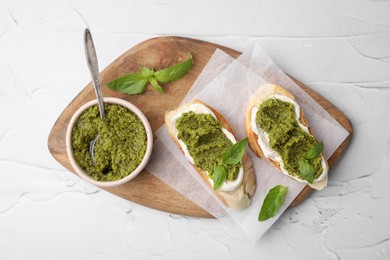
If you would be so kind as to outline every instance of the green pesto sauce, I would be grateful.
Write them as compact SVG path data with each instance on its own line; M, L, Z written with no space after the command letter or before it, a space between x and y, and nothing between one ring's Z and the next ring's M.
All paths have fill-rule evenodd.
M269 136L270 147L277 152L278 152L284 163L284 167L290 174L302 179L299 169L299 162L307 151L313 147L318 143L315 138L300 128L296 118L294 105L288 102L281 101L280 99L272 98L262 102L256 115L256 121L260 126ZM321 174L323 170L321 164L321 157L311 160L311 162L314 167L314 179L318 178Z
M222 131L221 123L209 114L196 114L192 111L182 114L180 118L177 120L175 125L178 131L178 139L180 139L186 144L188 152L192 157L196 166L209 173L209 177L213 178L214 169L218 163L221 163L221 157L224 152L234 144L230 141ZM228 165L228 180L236 180L240 168L242 164Z
M100 119L99 109L96 105L89 108L82 113L73 127L72 136L72 143L74 158L78 165L89 175L94 179L98 181L113 181L121 179L133 171L141 163L146 151L147 138L146 131L140 119L131 111L124 107L117 105L105 103L105 110L106 116L104 120ZM89 149L90 143L98 134L99 136L94 148L95 156L95 164L93 163Z

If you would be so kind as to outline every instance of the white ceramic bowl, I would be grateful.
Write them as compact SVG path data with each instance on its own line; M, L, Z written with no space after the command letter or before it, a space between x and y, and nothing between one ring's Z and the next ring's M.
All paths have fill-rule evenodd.
M147 119L143 113L135 106L129 102L122 99L110 97L104 98L104 102L114 104L120 105L127 108L131 111L137 115L142 122L145 128L147 136L147 145L145 154L143 159L136 169L125 177L121 179L114 181L98 181L94 179L84 172L78 165L74 159L72 146L71 139L73 126L79 117L85 110L94 105L97 105L97 99L93 100L81 106L74 114L71 119L67 128L66 137L66 149L68 157L73 168L78 175L85 180L90 182L98 186L103 187L113 187L118 186L127 182L131 180L137 176L143 169L146 165L150 157L152 151L153 141L153 136L151 128L149 123Z

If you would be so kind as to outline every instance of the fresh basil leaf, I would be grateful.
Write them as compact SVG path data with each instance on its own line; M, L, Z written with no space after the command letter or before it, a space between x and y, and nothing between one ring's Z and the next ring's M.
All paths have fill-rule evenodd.
M193 55L189 54L189 59L187 59L187 60L167 68L162 69L155 72L154 75L158 82L165 83L175 81L181 78L192 68L193 62L192 56Z
M140 69L142 76L146 79L154 75L154 70L151 69L144 66L141 66Z
M223 184L227 177L228 171L226 167L223 165L219 164L215 167L213 175L214 189L215 190L219 189Z
M312 164L308 161L304 159L299 161L299 170L302 175L304 180L308 181L309 183L313 183L314 179L314 168Z
M244 155L246 147L248 143L248 138L245 138L235 144L225 151L222 156L222 162L228 165L234 165L240 162L242 158Z
M159 84L154 76L150 77L149 80L150 82L156 90L160 93L163 93L164 91L163 89Z
M288 189L288 187L280 185L278 185L271 189L270 189L263 202L263 204L259 213L258 217L258 221L264 221L270 218L275 216L284 202L284 197Z
M113 90L128 94L138 94L144 92L148 83L148 80L144 78L141 74L137 73L132 73L125 76L116 79L112 81L107 84L107 87Z
M305 153L304 158L310 160L317 158L322 152L324 148L324 144L321 140L321 143L318 144L309 150Z
M140 73L132 73L112 81L107 84L107 87L113 90L124 93L129 94L138 94L144 92L149 82L153 85L153 86L158 92L163 93L163 89L158 82L165 83L177 80L184 76L192 67L193 63L192 55L190 53L187 60L167 68L159 70L155 72L154 70L144 66L140 66Z

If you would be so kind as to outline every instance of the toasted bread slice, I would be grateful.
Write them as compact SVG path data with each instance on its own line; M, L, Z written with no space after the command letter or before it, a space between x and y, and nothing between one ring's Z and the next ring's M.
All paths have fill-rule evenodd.
M260 87L258 91L251 96L248 103L245 114L245 131L248 138L248 142L250 147L255 154L259 157L266 160L274 166L279 170L283 172L279 162L265 156L263 151L258 142L259 137L252 129L252 109L255 107L259 107L262 102L263 101L272 95L279 95L287 97L291 99L296 102L292 94L283 88L277 85L271 84L265 84ZM312 184L293 176L286 174L290 177L301 182L306 182L310 186L315 189L320 190L327 186L327 181L328 179L327 174L329 167L323 153L322 154L323 165L325 177L320 180L315 179ZM315 137L312 132L305 116L302 109L300 109L300 115L299 119L300 123L308 128L310 134Z
M252 161L246 151L242 160L243 166L243 179L239 187L232 191L228 191L214 190L209 180L207 173L198 167L192 164L196 170L211 190L213 190L225 205L231 208L238 210L242 210L246 208L250 205L250 198L254 195L256 188L256 179L254 171ZM213 112L217 118L221 123L221 125L225 128L236 137L233 130L224 117L217 111L211 107L204 103L198 100L195 100L191 102L183 105L175 110L166 112L165 117L165 124L170 135L176 144L184 154L183 148L180 144L175 133L174 128L175 127L172 123L173 118L176 114L181 113L184 111L187 111L191 104L199 103L207 108Z

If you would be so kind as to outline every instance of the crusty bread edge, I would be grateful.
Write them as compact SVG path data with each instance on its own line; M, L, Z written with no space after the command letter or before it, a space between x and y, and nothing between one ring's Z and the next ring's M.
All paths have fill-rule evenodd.
M256 178L255 173L253 168L253 164L247 152L246 152L242 160L243 164L243 170L244 174L242 183L236 190L232 191L226 191L214 190L209 181L207 174L202 170L194 165L193 166L207 185L220 199L225 205L234 209L238 210L242 210L246 208L250 205L250 198L254 195L256 188ZM231 126L221 114L213 108L199 100L195 100L185 104L176 109L165 113L165 124L169 134L175 143L180 149L184 153L180 144L177 138L174 133L173 128L171 124L172 118L178 113L187 109L190 105L195 103L199 103L205 106L213 112L217 118L221 123L221 125L234 135L236 137L234 132Z
M280 164L276 161L266 157L265 156L258 142L258 138L257 134L253 131L251 126L252 108L255 106L259 106L263 99L270 95L275 94L286 96L290 98L295 101L294 96L285 89L277 85L272 84L268 83L261 86L257 92L256 92L250 97L245 113L244 121L245 131L248 138L248 142L249 146L256 155L257 156L269 162L281 172ZM321 190L327 186L328 176L327 176L321 181L312 184L308 183L309 186L317 190ZM316 138L312 132L302 109L300 109L300 117L299 119L300 123L307 127L308 127L310 134ZM327 170L329 169L327 161L323 153L322 154L323 158L324 158Z

